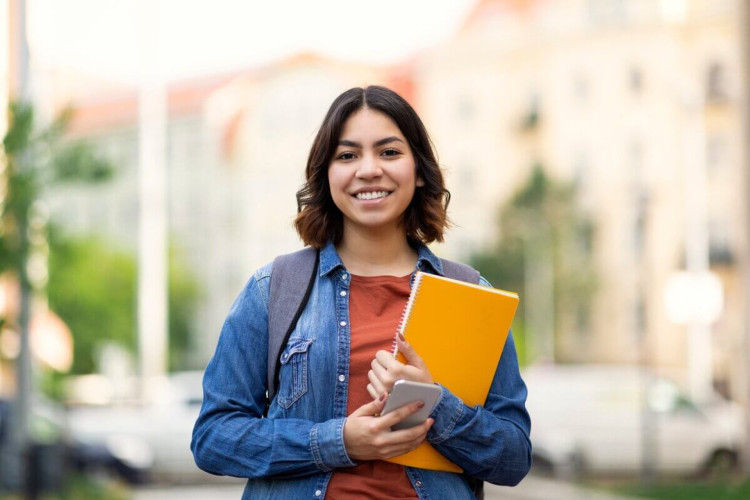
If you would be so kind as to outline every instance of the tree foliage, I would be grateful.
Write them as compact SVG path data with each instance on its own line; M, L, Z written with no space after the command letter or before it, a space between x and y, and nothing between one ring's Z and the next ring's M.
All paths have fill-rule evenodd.
M9 104L9 128L3 140L4 167L0 181L0 273L10 272L18 283L20 302L17 317L2 317L4 323L20 331L25 339L29 334L32 289L44 287L43 279L38 277L44 274L37 272L37 280L32 280L28 270L33 253L42 253L44 245L44 220L37 215L41 212L34 209L46 190L61 182L82 181L103 181L112 176L113 169L110 163L81 142L66 140L64 135L71 117L70 109L62 112L48 126L38 127L35 121L34 110L31 104L23 101L14 101Z
M551 268L552 296L556 358L564 360L570 356L561 340L565 337L586 335L588 328L590 304L596 287L595 268L592 258L594 227L592 220L580 207L574 185L558 181L549 177L540 165L535 165L528 178L500 208L498 214L498 238L488 249L474 254L470 262L489 280L502 288L519 291L522 299L517 313L514 333L519 344L519 357L527 360L536 356L534 352L524 353L524 348L531 350L529 339L540 332L526 331L531 326L524 323L526 308L530 302L539 298L528 296L529 281L534 278L526 274L542 264Z
M50 232L50 253L48 295L50 306L69 326L74 338L74 362L71 372L77 374L90 373L95 370L97 349L107 342L116 342L135 355L137 347L136 328L136 279L137 265L133 255L93 237L81 238L65 237L58 229ZM199 295L197 284L181 261L177 252L172 249L170 258L169 285L169 365L171 369L187 369L187 357L192 336L193 312Z
M34 206L48 190L62 183L79 182L101 182L113 177L115 167L85 142L66 139L65 134L72 115L70 110L63 111L49 125L39 128L35 123L34 108L26 102L12 102L9 107L9 128L3 140L5 159L0 196L0 273L8 271L18 278L22 296L31 294L31 284L26 273L29 257L34 250L30 235L34 228L30 224ZM95 238L68 238L52 226L48 231L49 263L47 289L50 308L66 322L74 336L74 356L73 373L90 373L93 369L96 348L104 341L114 341L134 352L136 329L136 264L133 256ZM169 306L170 364L172 368L184 367L187 357L194 304L198 297L198 288L173 251L170 260ZM5 323L14 328L29 328L18 318L0 318Z

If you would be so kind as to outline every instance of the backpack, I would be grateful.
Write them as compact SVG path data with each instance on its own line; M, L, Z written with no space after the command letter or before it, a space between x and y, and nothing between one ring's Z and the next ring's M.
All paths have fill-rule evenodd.
M279 256L274 259L271 274L268 319L268 337L267 399L264 417L267 412L271 401L275 397L279 379L281 355L309 299L319 266L320 252L310 247L295 252ZM478 283L480 278L479 272L467 265L441 258L444 272L447 277L471 283ZM464 475L472 491L479 500L483 500L483 481ZM300 285L306 283L306 288Z

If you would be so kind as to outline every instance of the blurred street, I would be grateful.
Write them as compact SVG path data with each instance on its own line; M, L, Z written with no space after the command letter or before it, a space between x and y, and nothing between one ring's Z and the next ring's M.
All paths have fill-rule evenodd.
M627 498L581 488L572 484L561 481L529 476L519 485L513 488L501 487L489 484L485 484L485 500L491 500L619 500ZM143 488L134 491L133 500L203 500L209 498L213 500L221 500L240 499L244 484L240 482L235 484L229 484L193 486L184 486L165 488Z

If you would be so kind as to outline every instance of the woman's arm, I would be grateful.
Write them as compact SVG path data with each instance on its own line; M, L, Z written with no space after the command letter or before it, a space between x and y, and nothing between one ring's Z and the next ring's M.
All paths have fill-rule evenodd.
M261 282L269 276L258 271L249 281L233 305L225 321L214 356L207 366L203 381L204 401L193 431L191 447L197 465L202 469L213 474L252 478L279 475L291 477L308 475L354 465L347 454L344 443L344 417L317 423L302 419L262 419L266 399L267 353L268 346L267 283Z
M428 441L443 455L464 469L467 474L492 483L512 486L520 482L528 472L531 465L530 418L525 406L527 391L524 383L520 376L513 336L510 332L484 406L469 407L443 387L442 396L430 415L435 421L427 436Z

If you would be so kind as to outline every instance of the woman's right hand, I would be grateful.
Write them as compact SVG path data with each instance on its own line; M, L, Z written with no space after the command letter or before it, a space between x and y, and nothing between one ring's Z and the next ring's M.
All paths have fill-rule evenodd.
M379 415L385 404L388 395L384 392L379 398L362 406L355 411L346 419L344 427L344 441L347 453L352 460L373 460L390 458L404 454L418 447L425 439L428 431L433 423L433 419L429 418L422 424L403 430L392 431L391 427L422 407L425 403L417 401L404 406L385 415Z

